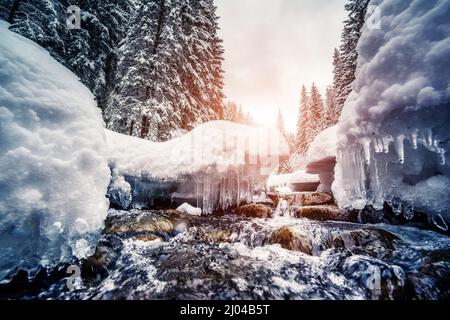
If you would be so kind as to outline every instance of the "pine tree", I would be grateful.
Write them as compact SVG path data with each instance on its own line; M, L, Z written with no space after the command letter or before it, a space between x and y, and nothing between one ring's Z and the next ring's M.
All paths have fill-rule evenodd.
M18 33L30 39L43 47L57 60L61 63L65 65L65 53L66 55L65 40L67 37L68 30L65 23L66 19L66 8L62 2L51 0L23 0L19 1L15 1L9 15L9 22L11 23L10 30Z
M225 104L223 112L223 119L231 122L238 123L242 122L242 114L240 114L241 110L237 104L237 103L230 101Z
M223 118L223 74L221 65L223 50L217 35L217 18L213 0L198 1L192 0L151 0L142 4L132 19L126 40L120 50L120 58L117 69L117 84L107 104L105 115L108 129L156 141L165 141L180 133L190 130L198 123Z
M310 105L309 100L309 96L305 86L303 84L301 91L300 105L299 110L297 124L297 149L300 154L305 154L308 149L309 144L308 139L308 133L310 126L311 118L311 114L309 106Z
M112 88L113 77L110 75L114 72L115 60L115 50L119 43L125 35L130 15L134 10L134 0L114 0L110 1L104 0L99 1L91 0L80 0L76 2L81 10L82 28L79 30L70 30L66 43L67 51L66 57L67 65L73 72L77 74L97 98L100 108L104 108L106 98Z
M2 0L0 3L0 19L9 22L10 24L15 15L15 12L19 6L20 0Z
M313 83L311 88L309 104L309 107L311 111L310 126L308 134L308 142L311 143L318 134L323 130L325 126L324 121L324 105L322 97L315 83Z
M100 107L103 106L105 98L111 89L112 74L115 68L115 57L114 52L119 42L123 39L131 13L135 10L135 0L13 0L0 4L0 14L5 16L8 10L8 19L11 24L10 29L34 41L43 47L57 60L79 76L81 80L96 96ZM71 4L80 7L81 29L68 30L66 23L67 9Z
M277 120L277 128L282 135L285 136L286 134L284 123L284 119L281 112L281 110L280 108L278 113Z
M338 93L340 89L340 80L342 76L342 65L340 55L338 49L334 49L333 60L333 84L327 93L327 103L328 111L331 115L332 119L330 119L330 125L336 124L338 121L342 111L343 104L339 104L337 98Z
M326 90L325 105L325 110L324 117L325 127L327 128L336 124L339 119L340 114L340 110L338 110L336 95L333 86L329 86Z
M355 78L358 54L356 50L357 44L361 35L361 30L364 24L368 5L370 0L348 0L348 1L344 8L348 11L348 18L344 23L344 29L342 35L342 42L339 54L339 63L334 66L339 66L339 68L335 70L335 88L337 95L338 110L341 110L347 98L351 91L351 85Z

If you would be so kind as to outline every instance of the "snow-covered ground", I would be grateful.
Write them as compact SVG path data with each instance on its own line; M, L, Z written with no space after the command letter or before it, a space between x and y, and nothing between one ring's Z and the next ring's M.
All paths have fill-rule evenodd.
M412 208L429 213L433 219L450 221L448 210L450 203L450 168L448 164L450 136L449 122L450 118L450 22L450 2L445 0L434 1L422 0L407 1L387 0L373 0L370 4L377 7L381 17L379 29L364 27L357 49L359 54L357 74L352 93L346 102L339 124L338 134L338 152L335 183L333 189L339 205L360 208L368 203L380 208L384 201L401 201L407 215Z
M102 227L109 203L105 197L110 175L107 164L105 138L102 118L93 96L87 88L79 82L77 77L58 63L43 49L29 40L7 30L8 24L0 21L0 218L0 280L16 268L32 269L38 265L49 266L74 256L82 257L87 254L95 243L93 238Z

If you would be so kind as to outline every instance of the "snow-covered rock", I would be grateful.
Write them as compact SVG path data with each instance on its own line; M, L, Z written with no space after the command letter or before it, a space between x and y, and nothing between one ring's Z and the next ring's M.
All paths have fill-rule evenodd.
M370 4L376 6L381 18L380 28L364 27L358 46L359 57L357 74L352 93L346 102L339 124L339 141L335 184L333 190L340 205L358 207L370 204L380 208L384 201L399 198L408 213L412 205L417 210L425 212L438 219L442 217L450 222L450 200L448 154L450 139L450 64L450 1L444 0L433 1L423 0L404 1L390 0L373 0Z
M196 208L187 203L183 203L183 204L179 206L176 210L186 214L197 216L201 216L202 212L202 209L200 208Z
M337 148L337 126L333 126L326 129L319 134L313 141L308 149L307 158L307 172L311 174L319 174L321 184L317 190L324 192L330 192L334 178L334 170L336 162Z
M33 273L39 265L50 266L75 256L82 257L87 255L92 248L98 231L102 228L108 205L105 195L110 177L106 159L105 136L101 114L91 93L79 82L77 77L51 57L46 51L31 41L7 30L8 25L0 20L0 204L0 280L20 267Z
M295 190L292 189L300 188L301 189L302 187L306 190L296 190L299 191L315 191L320 180L318 175L314 174L310 174L303 170L299 170L289 174L271 175L268 180L267 185L268 188L279 193L289 193ZM312 188L313 190L309 190Z
M314 139L309 148L307 154L306 161L308 166L312 166L316 163L320 163L329 159L335 159L337 154L337 126L333 126L328 128L323 131Z
M224 210L244 202L251 202L252 192L256 186L265 184L265 180L279 164L283 160L289 157L289 149L284 138L276 129L259 128L223 121L214 121L201 125L182 137L162 143L157 143L108 131L107 138L109 164L113 173L113 180L108 193L111 199L123 199L114 205L127 208L127 202L131 196L133 208L156 206L161 203L180 204L187 202L191 205L202 208L203 212L209 213L217 209Z

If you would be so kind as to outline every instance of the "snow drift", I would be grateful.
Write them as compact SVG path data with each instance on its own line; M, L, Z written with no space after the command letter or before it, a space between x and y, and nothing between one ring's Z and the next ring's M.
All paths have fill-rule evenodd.
M105 156L106 152L103 122L91 92L79 82L77 77L57 62L43 49L29 40L7 30L8 25L0 21L0 199L0 280L20 267L33 273L39 265L52 266L61 261L70 259L73 255L81 257L90 252L97 231L102 227L108 206L105 196L110 176Z
M179 205L186 202L195 207L202 208L205 214L218 209L224 210L251 199L253 189L258 185L265 186L265 180L279 164L280 160L287 159L289 155L289 149L282 135L276 129L258 128L222 121L213 121L199 126L182 137L162 143L158 143L107 131L108 156L113 175L113 179L108 193L113 205L125 209L132 207L136 208L153 207L160 205Z
M396 210L409 219L415 210L427 212L437 225L445 229L442 219L449 221L450 193L450 169L448 165L448 150L450 139L450 60L450 0L416 0L412 1L374 0L370 4L377 6L381 15L380 29L364 27L357 49L359 54L357 74L352 93L346 102L339 124L339 140L336 179L333 189L339 205L359 208L369 203L380 208L384 201L400 203Z
M307 154L307 172L311 174L318 174L320 178L320 184L317 191L327 192L331 192L332 184L334 180L334 173L336 161L337 149L337 141L336 139L338 127L337 126L333 126L326 129L319 134L310 145Z

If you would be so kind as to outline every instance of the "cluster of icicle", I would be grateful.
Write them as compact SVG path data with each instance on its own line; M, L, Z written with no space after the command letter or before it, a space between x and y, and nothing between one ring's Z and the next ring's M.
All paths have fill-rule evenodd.
M395 215L402 215L407 220L413 219L415 212L415 205L411 201L403 200L397 192L401 187L401 181L396 181L393 177L393 170L401 170L406 160L405 147L408 142L412 152L421 152L418 148L422 146L430 152L436 154L438 165L442 166L446 165L446 150L442 148L440 140L434 136L431 129L421 130L417 129L405 134L368 137L359 139L357 145L352 147L338 150L337 155L337 161L340 172L340 186L342 190L337 191L341 206L361 209L366 205L370 205L380 211L386 202L390 207ZM437 214L430 217L433 223L441 229L448 230L447 226L441 215ZM398 157L398 163L395 157L393 151Z
M253 192L261 184L254 177L243 175L242 170L232 169L223 174L220 174L216 172L208 172L195 175L194 179L195 183L194 189L197 202L197 207L202 208L203 214L210 214L216 211L226 211L232 208L240 206L241 204L251 202Z
M391 135L386 135L377 137L360 139L360 144L361 142L364 151L365 161L368 165L372 160L372 149L377 154L384 153L389 154L391 144L393 144L397 153L400 165L405 163L405 141L409 141L409 142L414 150L418 149L419 144L424 146L428 150L437 154L441 165L445 165L446 161L445 156L446 150L440 147L440 141L434 138L432 130L428 129L422 130L416 129L407 134L400 134L394 137Z

